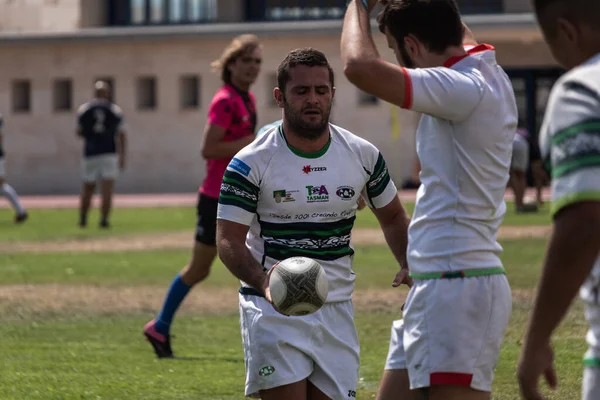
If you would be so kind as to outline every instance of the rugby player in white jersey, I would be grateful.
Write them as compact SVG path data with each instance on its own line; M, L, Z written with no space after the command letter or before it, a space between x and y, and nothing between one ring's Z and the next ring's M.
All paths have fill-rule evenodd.
M378 397L382 400L423 398L451 400L490 399L495 368L511 312L511 293L499 255L502 249L495 239L506 210L504 197L511 161L512 145L517 125L517 108L510 80L496 61L494 47L477 43L461 20L455 0L403 0L381 1L383 7L377 21L401 67L384 61L379 56L370 33L369 12L378 1L351 1L345 17L341 43L341 53L346 76L357 87L388 102L423 114L418 127L416 143L421 170L415 210L409 227L408 264L414 283L407 298L402 321L394 321L388 357Z
M283 123L273 128L238 153L227 167L222 184L217 215L217 247L220 258L230 271L243 282L239 297L241 322L246 371L245 395L266 400L338 400L356 397L359 363L359 344L355 326L352 299L355 277L352 267L354 250L350 239L356 212L358 196L362 195L378 219L392 252L399 263L405 263L408 218L401 204L382 155L372 144L342 128L328 123L335 90L333 71L322 52L310 48L291 51L278 67L278 86L274 91L274 98L284 114ZM268 272L277 262L293 256L305 256L317 260L326 271L329 282L329 294L325 305L315 313L304 317L288 317L276 312L271 303Z
M589 348L584 359L582 400L600 400L600 147L600 3L596 0L536 0L534 4L538 20L546 40L556 60L570 71L561 77L552 89L540 135L540 148L543 156L549 163L552 174L552 203L553 229L534 306L519 365L518 377L522 395L528 400L543 400L539 390L539 378L543 375L552 388L558 384L554 368L551 335L567 312L578 291L585 305L587 319L590 325L587 337Z

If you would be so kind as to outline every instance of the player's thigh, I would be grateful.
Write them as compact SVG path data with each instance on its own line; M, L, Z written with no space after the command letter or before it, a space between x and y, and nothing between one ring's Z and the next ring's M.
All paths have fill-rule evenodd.
M470 388L471 387L448 385L450 386L433 386L428 389L428 393L427 400L487 400L491 399L491 393L488 391L481 391Z
M277 393L266 391L303 381L313 372L313 361L308 355L311 350L311 342L308 333L313 328L310 320L306 318L291 318L277 313L270 304L262 297L249 294L240 294L240 320L246 372L245 396L256 396L260 393Z
M311 356L314 361L314 370L308 379L312 384L331 399L351 399L356 397L357 386L360 361L360 345L354 321L354 312L351 300L343 302L327 303L314 315L318 322L313 328L313 332L319 332L311 336Z
M284 399L288 400L306 400L310 398L307 394L308 392L307 383L306 379L298 382L277 387L272 389L262 390L259 393L261 400L280 400Z
M452 279L442 279L417 281L408 296L404 313L405 332L403 337L410 380L412 389L437 386L462 386L479 391L491 391L494 372L505 333L510 318L512 302L509 285L504 275Z
M389 370L385 369L378 390L376 400L424 400L425 398L423 392L419 389L412 391L410 389L410 383L407 369L399 369Z

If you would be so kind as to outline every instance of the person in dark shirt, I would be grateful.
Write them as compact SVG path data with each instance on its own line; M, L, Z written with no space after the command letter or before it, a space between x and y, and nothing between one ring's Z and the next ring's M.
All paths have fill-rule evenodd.
M28 218L28 214L24 208L21 204L19 197L15 190L7 183L5 181L5 160L3 146L3 137L2 133L3 123L3 117L0 113L0 195L5 196L10 203L16 213L15 218L15 223L22 223Z
M77 116L78 122L77 135L82 138L84 143L82 169L82 176L83 184L80 201L80 227L86 227L88 213L97 182L101 182L102 199L100 227L109 228L109 216L111 209L114 184L120 170L125 168L126 141L122 109L110 101L110 87L106 82L98 81L95 85L95 98L91 101L84 104L79 108Z

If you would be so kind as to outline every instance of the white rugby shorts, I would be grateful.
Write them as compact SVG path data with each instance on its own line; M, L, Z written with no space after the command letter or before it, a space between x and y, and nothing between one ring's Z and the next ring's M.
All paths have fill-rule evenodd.
M504 274L463 278L416 280L407 297L402 320L395 321L392 326L389 350L385 370L408 369L411 389L424 388L437 385L453 385L468 386L477 390L491 392L493 378L501 347L511 314L512 302L510 287Z
M526 172L528 168L529 164L529 142L522 136L516 133L513 143L513 148L511 164L511 169L518 171Z
M116 154L102 154L100 155L85 157L82 161L82 180L87 183L97 182L99 180L114 180L119 176L118 157Z
M585 355L584 362L584 368L582 394L582 400L595 400L600 399L600 306L592 304L585 304L585 310L586 318L590 326L586 336L586 340L588 344L588 349Z
M321 391L333 400L346 400L356 397L359 366L359 342L354 320L353 306L351 301L324 304L321 309L310 315L300 317L280 315L265 298L253 295L239 294L241 329L246 371L245 396L259 398L259 391L278 387L307 379Z

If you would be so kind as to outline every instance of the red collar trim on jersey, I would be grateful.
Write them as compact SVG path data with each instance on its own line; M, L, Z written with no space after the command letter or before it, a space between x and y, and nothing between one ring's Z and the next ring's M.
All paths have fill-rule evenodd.
M470 48L466 46L467 54L461 56L457 56L451 57L444 63L444 67L450 68L451 67L468 56L485 51L492 50L496 49L491 45L485 44L481 44Z

